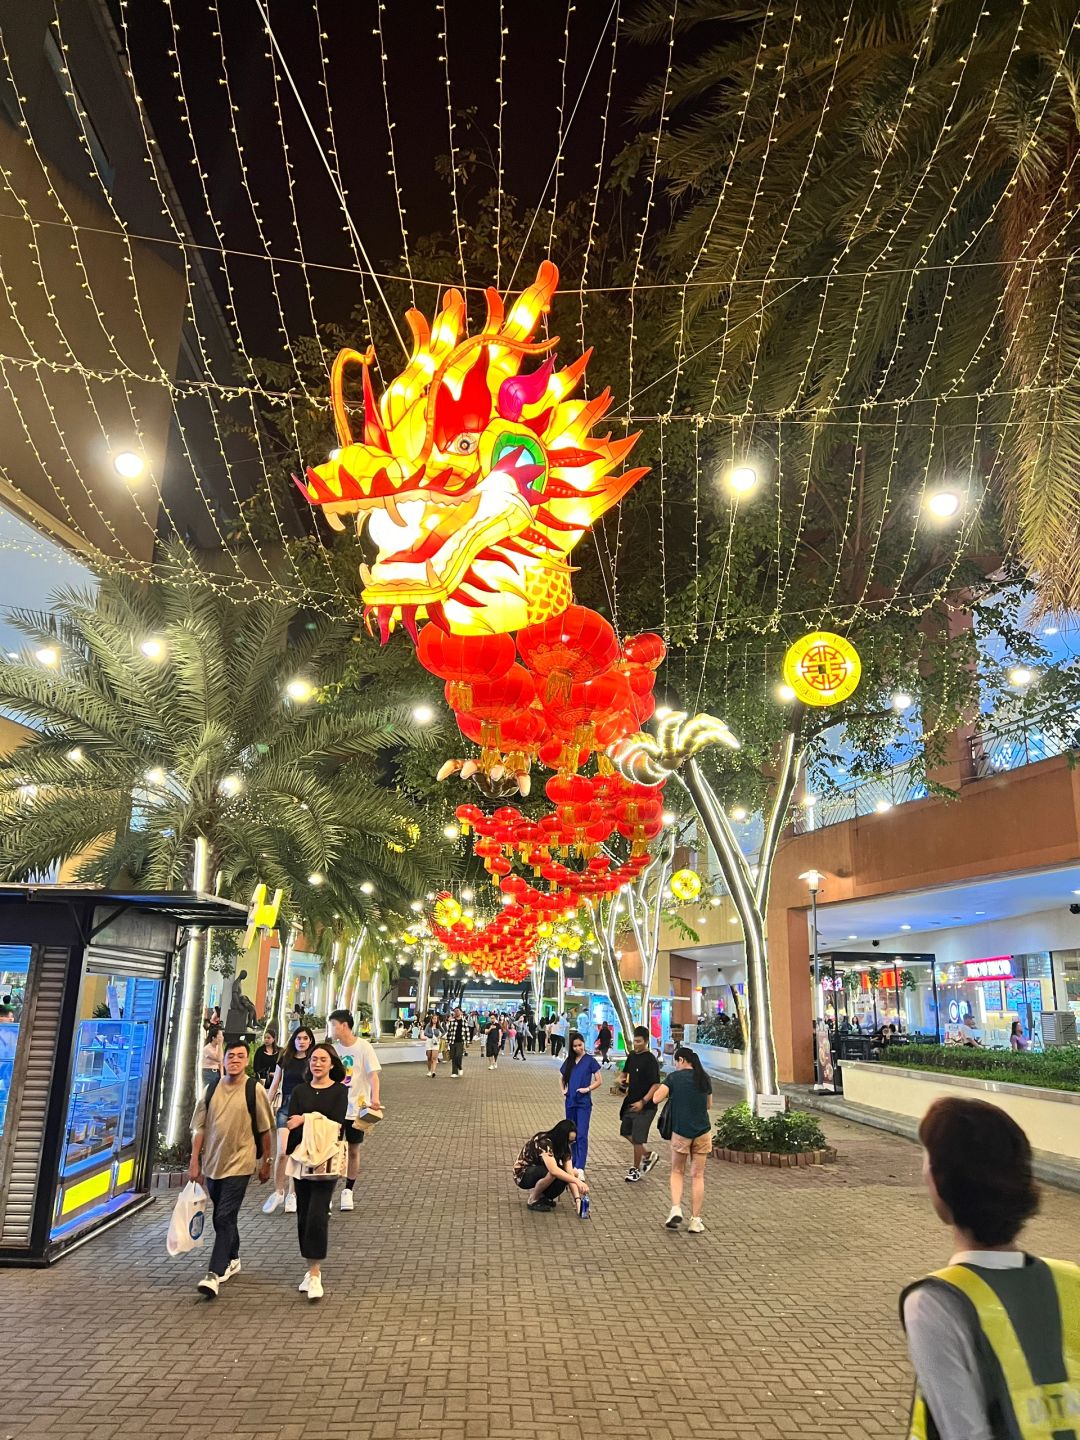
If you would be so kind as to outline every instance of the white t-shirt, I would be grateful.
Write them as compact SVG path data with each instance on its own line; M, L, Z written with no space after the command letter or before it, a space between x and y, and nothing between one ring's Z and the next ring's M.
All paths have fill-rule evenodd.
M344 1084L348 1092L347 1120L354 1120L358 1112L366 1108L370 1101L371 1077L382 1068L374 1049L368 1041L357 1038L352 1045L335 1044L335 1048L345 1070Z

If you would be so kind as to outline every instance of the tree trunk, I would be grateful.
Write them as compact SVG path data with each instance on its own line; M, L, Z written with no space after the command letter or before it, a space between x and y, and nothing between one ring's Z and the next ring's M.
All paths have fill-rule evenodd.
M377 964L373 967L369 982L369 993L371 1009L371 1038L373 1042L381 1040L381 980L382 964Z
M162 1090L162 1106L166 1144L175 1145L186 1135L194 1109L200 1070L206 960L206 930L189 931L183 953L176 958L170 1009L170 1022ZM190 873L190 888L197 893L209 890L212 859L207 841L200 837L195 840Z
M593 921L593 929L600 946L601 971L606 991L615 1011L626 1042L632 1033L633 1023L628 1001L614 951L614 942L619 903L618 896L614 896L609 903L608 914L604 924L600 925L598 908L590 901L589 906Z
M424 943L418 976L417 991L417 1004L416 1009L418 1018L422 1020L426 1014L429 1004L430 972L430 957L427 951L427 945Z

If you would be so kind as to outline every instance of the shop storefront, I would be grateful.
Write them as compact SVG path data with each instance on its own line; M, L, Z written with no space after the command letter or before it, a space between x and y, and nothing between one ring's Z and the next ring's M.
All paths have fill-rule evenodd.
M44 886L0 886L0 984L8 985L16 1018L0 1026L0 1263L44 1264L147 1198L173 959L186 925L243 926L244 909L210 897L126 894Z

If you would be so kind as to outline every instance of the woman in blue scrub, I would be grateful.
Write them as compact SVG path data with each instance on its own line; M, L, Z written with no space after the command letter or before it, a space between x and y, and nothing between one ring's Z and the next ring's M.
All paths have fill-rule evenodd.
M572 1160L577 1171L583 1172L587 1161L589 1128L592 1108L591 1092L601 1085L600 1065L594 1056L587 1053L585 1039L576 1031L571 1033L569 1040L569 1053L561 1068L562 1092L565 1098L566 1118L575 1124L577 1134L572 1146Z

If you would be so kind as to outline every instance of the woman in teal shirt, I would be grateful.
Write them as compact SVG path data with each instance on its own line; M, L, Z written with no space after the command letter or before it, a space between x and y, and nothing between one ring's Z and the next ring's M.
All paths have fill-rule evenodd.
M671 1210L664 1225L677 1230L683 1221L682 1200L687 1159L691 1166L691 1193L692 1215L687 1229L689 1233L702 1233L705 1229L701 1216L704 1192L705 1163L712 1146L710 1113L713 1086L695 1051L681 1045L675 1052L675 1069L657 1090L653 1098L657 1105L669 1100L672 1126L671 1146L672 1166L670 1180Z
M572 1158L575 1168L580 1172L584 1171L588 1152L588 1139L592 1105L591 1093L601 1085L600 1065L594 1056L587 1054L585 1041L578 1032L571 1032L568 1056L561 1068L562 1092L565 1098L566 1119L574 1123L577 1134L572 1146Z

